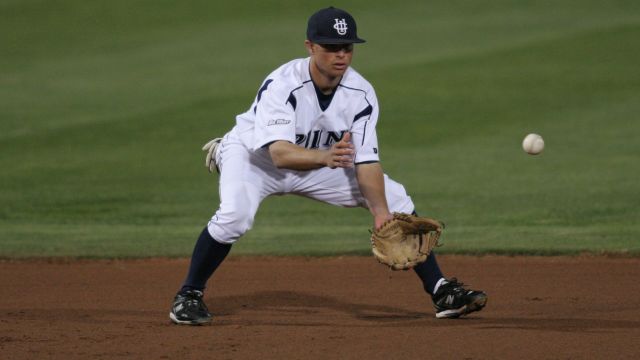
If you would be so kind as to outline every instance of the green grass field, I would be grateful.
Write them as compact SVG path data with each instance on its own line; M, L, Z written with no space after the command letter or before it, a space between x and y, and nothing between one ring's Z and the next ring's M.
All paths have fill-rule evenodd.
M405 185L421 213L447 222L442 253L571 254L580 252L640 254L640 3L636 1L402 1L369 0L334 3L354 14L366 44L356 47L353 66L375 85L381 106L378 131L385 172ZM235 115L247 109L264 77L283 62L306 55L302 45L308 16L324 4L302 1L76 1L0 0L0 257L65 256L108 257L189 256L196 237L218 205L217 176L206 173L201 145L233 127ZM234 248L234 254L279 254L328 255L369 253L368 232L371 220L366 210L337 208L293 196L266 199L258 213L254 228ZM547 146L541 156L527 156L519 145L528 132L542 133Z

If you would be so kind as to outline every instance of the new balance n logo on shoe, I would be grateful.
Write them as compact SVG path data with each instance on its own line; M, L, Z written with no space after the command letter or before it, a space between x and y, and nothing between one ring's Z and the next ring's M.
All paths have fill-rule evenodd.
M452 305L454 300L454 296L452 295L448 295L445 301L446 304L451 305Z

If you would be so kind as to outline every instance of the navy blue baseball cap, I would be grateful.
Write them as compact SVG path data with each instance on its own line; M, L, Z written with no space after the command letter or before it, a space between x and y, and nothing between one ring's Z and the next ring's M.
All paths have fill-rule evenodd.
M365 40L358 38L356 23L353 17L345 11L334 7L329 7L318 11L309 18L307 32L307 39L318 44L337 44L360 43L364 43Z

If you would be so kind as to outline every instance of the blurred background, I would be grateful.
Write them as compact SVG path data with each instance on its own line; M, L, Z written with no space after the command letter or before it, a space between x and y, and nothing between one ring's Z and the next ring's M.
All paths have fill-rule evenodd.
M281 64L306 55L303 45L307 19L317 9L331 5L347 10L357 19L359 35L368 42L355 47L353 66L375 86L381 108L378 130L383 168L392 178L404 184L422 215L438 218L448 224L440 253L558 254L597 253L640 254L640 15L639 1L560 0L556 1L342 1L336 4L305 1L242 1L0 0L0 258L41 256L108 257L188 256L199 233L218 206L217 175L206 172L201 145L231 129L236 115L248 109L266 75ZM373 224L367 210L338 208L294 196L268 198L259 209L254 227L233 249L236 254L331 255L370 253L367 229ZM531 131L543 135L547 146L541 155L531 157L521 150L521 140Z

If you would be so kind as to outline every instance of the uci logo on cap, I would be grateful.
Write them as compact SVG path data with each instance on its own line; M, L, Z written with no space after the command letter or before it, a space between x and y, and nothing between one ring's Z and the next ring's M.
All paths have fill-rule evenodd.
M345 19L337 19L337 18L333 20L335 20L335 24L333 26L334 30L335 28L337 32L339 35L345 35L347 32L348 27Z

